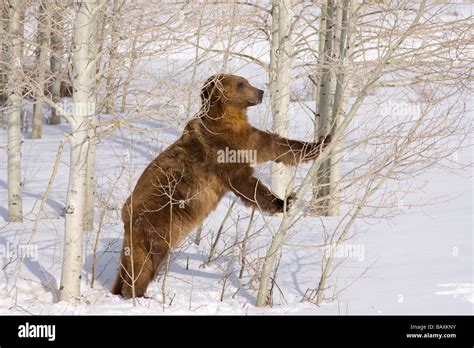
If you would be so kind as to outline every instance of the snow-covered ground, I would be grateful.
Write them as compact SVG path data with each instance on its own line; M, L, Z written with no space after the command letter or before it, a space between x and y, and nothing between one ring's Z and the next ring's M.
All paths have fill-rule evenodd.
M168 121L146 119L134 123L140 127L153 128L146 132L117 131L101 139L97 157L98 202L96 208L96 229L85 237L82 304L78 306L57 302L56 296L61 273L64 222L63 213L68 176L68 147L66 143L58 171L35 234L32 233L40 204L46 190L60 139L68 129L67 125L45 126L43 139L33 141L26 135L23 145L22 169L24 181L23 209L25 216L24 224L7 223L7 159L5 150L0 152L0 250L2 258L0 278L0 314L9 314L258 314L472 314L474 301L473 260L473 179L471 170L456 174L433 168L411 183L419 189L404 198L401 214L386 220L376 219L359 220L353 227L357 232L346 246L352 250L338 269L332 280L338 293L333 301L326 301L320 306L301 301L306 291L317 286L323 249L316 246L321 242L322 225L330 225L333 218L304 217L293 227L282 253L272 308L255 308L256 292L255 269L245 269L240 280L239 247L229 247L242 238L247 227L250 212L239 202L225 226L214 255L223 254L205 267L211 243L233 198L230 193L205 222L202 242L198 245L193 243L193 235L173 254L166 287L168 291L165 305L162 300L161 276L150 286L147 299L139 299L137 304L110 294L109 289L116 273L123 232L120 217L121 206L144 168L154 157L179 136L183 125ZM263 257L271 235L265 225L276 228L281 218L257 214L253 231L259 231L249 246L250 255ZM292 118L291 137L310 139L312 130L310 120ZM253 124L268 129L268 124L259 114L263 109L257 108L251 112ZM473 152L461 149L456 160L466 163L473 162ZM0 130L0 144L6 144L6 130ZM439 202L410 208L419 202ZM260 175L268 183L265 166ZM95 282L91 288L93 263Z

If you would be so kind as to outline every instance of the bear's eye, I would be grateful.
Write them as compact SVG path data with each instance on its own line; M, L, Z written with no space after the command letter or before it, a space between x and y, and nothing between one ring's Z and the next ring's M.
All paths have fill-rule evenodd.
M239 82L237 85L237 88L241 89L241 88L245 87L244 86L243 82Z

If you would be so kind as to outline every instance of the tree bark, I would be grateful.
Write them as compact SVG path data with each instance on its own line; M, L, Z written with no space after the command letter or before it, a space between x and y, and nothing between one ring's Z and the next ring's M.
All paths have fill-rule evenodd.
M96 150L98 141L97 130L97 126L98 122L97 117L98 110L95 98L93 102L96 106L92 115L90 115L91 121L88 131L89 147L87 157L87 171L86 194L86 211L84 217L84 227L85 231L93 231L94 227L94 216L96 192L95 188L96 186ZM102 39L99 37L100 31L98 31L98 14L96 14L93 19L93 28L91 29L93 34L89 43L90 59L90 64L93 64L92 71L89 76L91 80L93 90L90 93L95 96L97 95L97 82L96 78L98 74L98 70L99 64L97 64L99 55L101 54L98 49L98 44Z
M21 16L21 7L24 5L21 0L9 0L9 17L10 19L8 31L9 41L9 48L8 50L11 69L8 75L8 103L9 107L7 112L8 118L8 204L9 222L23 222L22 201L21 159L21 123L22 101L21 91L23 70L22 67L22 48L21 39L23 35L20 24Z
M344 116L346 107L347 97L347 90L348 66L351 66L348 57L351 53L352 49L350 45L350 38L352 34L349 30L349 16L352 16L352 5L351 0L342 0L342 6L338 7L338 13L337 20L341 22L338 28L338 34L335 39L338 46L337 58L338 66L336 77L336 85L334 95L334 102L332 112L332 120L331 134L334 135ZM340 163L342 159L340 145L338 142L334 147L329 159L329 194L328 215L332 216L336 216L340 214L339 206L340 202L339 184L341 179L340 174Z
M96 189L95 191L96 183L96 177L95 173L96 169L96 151L98 139L97 135L96 128L97 123L94 115L92 118L92 122L89 126L88 134L89 144L89 148L87 154L87 160L86 165L87 169L86 190L86 209L84 217L84 231L93 231L94 227L94 213L95 209Z
M327 14L327 2L321 2L321 9L319 29L318 38L318 56L316 73L314 74L317 76L313 79L312 100L316 101L316 105L319 105L319 99L320 88L319 90L321 75L322 75L321 70L323 65L324 59L325 35L326 31L325 30L326 26ZM315 122L315 136L317 133L317 122Z
M275 88L277 68L277 55L279 43L279 35L278 12L278 1L273 1L272 6L272 16L270 51L269 77L270 96L271 108L272 114L274 114L276 109L275 102L276 96L275 92Z
M82 1L77 3L78 11L76 16L74 32L74 43L75 49L73 56L74 79L73 84L74 89L73 98L73 116L70 121L72 132L70 137L71 151L69 181L65 225L65 237L63 261L60 290L60 300L75 303L80 302L80 293L83 245L84 215L86 211L87 165L90 148L90 141L89 134L91 125L96 109L96 98L94 84L96 71L93 62L91 43L95 42L95 18L96 1Z
M324 45L324 53L322 57L321 75L317 108L317 114L319 118L315 132L315 138L317 139L330 133L334 133L335 128L333 114L335 100L336 82L336 69L339 62L339 48L338 44L340 40L342 15L342 4L337 5L336 0L328 0L327 4L325 33L324 34L325 41L319 43ZM315 206L312 207L313 213L320 215L336 215L338 211L335 200L332 199L331 174L334 181L339 176L333 174L338 171L333 167L338 165L334 160L332 154L329 154L328 158L321 164L315 181L314 194Z
M0 53L0 102L3 103L7 100L7 89L8 51L8 44L7 40L8 32L9 28L8 27L9 20L8 15L8 0L0 0L0 18L1 22L0 29L0 34L2 38L0 45L1 52ZM3 128L5 124L5 117L2 112L0 115L0 128Z
M290 99L291 73L291 58L293 51L293 46L291 36L291 27L293 18L292 5L292 0L281 0L273 4L272 19L272 46L271 50L275 56L272 59L277 62L273 64L274 80L271 86L273 88L272 93L273 120L272 131L283 137L288 137L288 116ZM281 198L284 198L287 194L291 192L293 172L289 167L279 163L272 163L271 167L272 191Z
M41 2L39 6L38 38L37 57L36 89L34 90L35 98L32 133L32 139L38 139L42 137L43 115L43 107L47 61L47 48L49 44L50 28L50 18L47 12L47 6L46 2Z
M348 71L352 68L349 59L352 49L351 30L355 30L353 25L349 28L350 21L353 20L354 4L351 0L342 0L338 1L330 0L327 4L327 17L324 37L326 41L318 43L324 47L322 61L318 62L321 67L321 76L317 108L319 120L315 129L315 139L330 133L334 135L344 116L344 112L347 96ZM339 215L339 191L341 151L337 143L326 161L322 163L315 181L313 192L314 204L312 208L313 212L319 215L334 216Z
M62 20L60 2L55 2L54 7L51 11L52 20L50 38L51 53L50 58L50 67L53 78L51 88L51 98L54 104L59 104L61 99L61 89L62 67L63 52L62 29ZM52 107L51 112L50 125L61 124L61 117L60 112L56 108Z

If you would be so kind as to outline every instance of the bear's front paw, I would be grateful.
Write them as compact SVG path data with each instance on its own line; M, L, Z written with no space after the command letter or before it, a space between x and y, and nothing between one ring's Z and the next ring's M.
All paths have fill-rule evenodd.
M286 199L286 204L287 210L291 207L296 203L296 194L297 193L293 192L287 196Z
M276 198L273 202L273 206L270 212L270 213L274 214L279 213L283 213L285 210L285 208L287 212L291 206L295 203L295 193L292 193L286 197L285 200L279 199L281 198Z
M305 160L310 160L315 158L330 144L332 140L332 136L329 134L326 136L321 136L318 138L318 142L312 142L308 152L305 155Z
M331 143L332 139L332 135L330 134L329 134L325 136L320 136L318 140L318 146L322 148L323 149L329 145Z

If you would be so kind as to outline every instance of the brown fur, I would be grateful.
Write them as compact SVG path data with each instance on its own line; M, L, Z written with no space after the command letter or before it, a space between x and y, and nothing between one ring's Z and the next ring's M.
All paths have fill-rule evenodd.
M217 158L217 151L225 148L234 149L257 150L257 163L269 161L281 162L287 165L295 165L300 162L314 159L329 140L312 143L290 140L255 128L248 123L246 109L261 102L264 92L252 86L243 78L231 75L217 75L208 79L201 92L202 108L198 116L187 124L181 137L150 163L141 176L132 194L127 200L122 210L122 217L125 229L124 242L119 273L112 290L113 294L120 294L127 298L143 296L147 288L170 251L181 243L185 237L213 211L226 193L230 190L239 197L244 204L272 214L282 212L285 202L276 196L253 175L253 168L247 163L218 163ZM133 274L135 293L131 290Z

